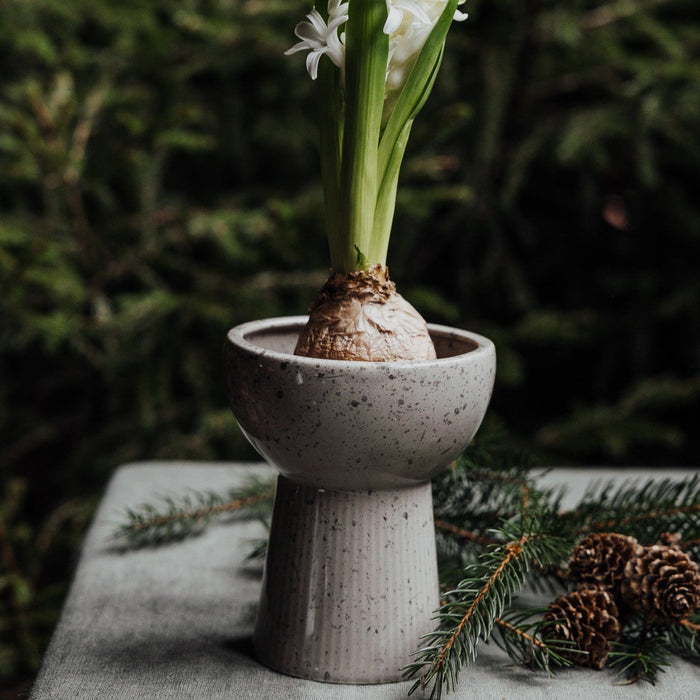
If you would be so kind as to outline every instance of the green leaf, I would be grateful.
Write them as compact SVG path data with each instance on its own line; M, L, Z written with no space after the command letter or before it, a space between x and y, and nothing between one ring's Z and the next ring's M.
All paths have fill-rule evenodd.
M344 126L344 105L340 71L329 61L320 61L318 74L320 105L319 112L319 134L321 157L321 171L323 183L324 205L332 268L340 269L346 253L339 224L340 192L340 183Z
M365 269L369 266L367 257L360 249L357 245L355 245L356 255L356 265L358 269Z
M380 165L388 162L393 145L399 138L407 122L415 118L427 99L434 83L440 64L444 47L445 38L453 20L454 12L457 6L457 0L450 0L445 8L419 54L398 99L384 128L380 153Z
M379 186L377 194L374 235L369 253L372 260L385 261L390 237L401 165L414 119L425 103L432 89L441 62L446 35L452 23L458 0L449 0L446 6L420 52L385 125L379 146L378 159L378 176Z

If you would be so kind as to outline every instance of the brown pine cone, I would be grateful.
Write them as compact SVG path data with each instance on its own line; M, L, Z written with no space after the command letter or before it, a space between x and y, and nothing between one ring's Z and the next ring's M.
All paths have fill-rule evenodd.
M672 547L681 548L681 535L678 533L663 532L659 537L658 544L664 545Z
M622 593L625 599L634 610L643 614L652 622L678 622L694 613L700 601L700 577L697 564L684 552L676 546L656 544L645 548L629 561L625 569L625 578L622 584Z
M601 669L606 663L610 650L610 641L618 639L621 632L621 626L618 617L618 609L613 596L608 590L590 585L582 585L570 593L561 596L549 604L543 619L552 623L551 636L555 639L572 642L571 651L562 652L562 655L581 665L597 669Z
M635 538L615 533L596 533L585 537L572 551L568 566L570 578L576 581L610 588L618 595L620 583L624 577L625 566L630 558L639 553L641 547Z

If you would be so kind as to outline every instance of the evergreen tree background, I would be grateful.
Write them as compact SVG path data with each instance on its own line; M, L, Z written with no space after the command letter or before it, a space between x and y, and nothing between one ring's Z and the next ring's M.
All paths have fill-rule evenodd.
M295 25L311 7L306 0L4 0L0 6L0 498L0 687L21 688L35 672L63 597L75 549L103 485L118 464L139 459L251 459L253 454L233 424L223 388L220 353L226 329L248 319L305 312L327 272L314 113L314 88L299 57L284 58ZM542 464L700 465L700 7L695 0L468 0L469 22L453 27L438 84L413 130L402 178L389 258L392 278L429 321L465 327L492 337L499 350L498 380L485 430L496 425Z

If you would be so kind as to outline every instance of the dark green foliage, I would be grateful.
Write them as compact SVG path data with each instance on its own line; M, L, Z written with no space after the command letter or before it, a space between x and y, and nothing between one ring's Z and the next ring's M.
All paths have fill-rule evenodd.
M94 505L94 499L67 499L36 523L28 522L25 514L31 490L26 479L15 477L5 481L0 492L0 680L0 688L9 679L32 674L40 661L47 639L56 621L67 586L67 575L72 564L76 540L85 528Z
M0 545L17 553L12 586L0 591L1 677L24 678L35 666L51 623L28 627L12 610L12 591L32 591L23 601L54 600L43 609L50 621L70 569L67 530L46 549L36 539L75 506L77 524L86 518L75 497L92 502L116 464L146 458L225 459L254 457L230 418L221 377L220 349L228 326L257 317L304 312L324 278L326 263L312 84L299 57L284 58L295 24L310 9L310 0L5 0L0 6L0 460L5 493L18 477L27 489L0 531ZM430 320L468 327L492 336L498 347L500 369L489 423L506 425L509 444L526 445L543 463L692 464L700 463L700 276L700 203L695 193L700 168L700 17L695 0L639 0L603 3L590 0L469 0L470 21L453 27L436 87L413 129L401 184L388 266L402 291ZM486 503L477 519L461 524L476 530L487 528ZM504 483L518 499L518 464Z
M692 425L698 420L700 291L696 269L700 251L700 212L694 192L700 152L700 85L697 5L687 1L604 3L587 0L531 2L469 2L470 22L449 36L444 67L429 104L430 116L415 123L413 153L402 190L397 226L421 251L395 252L408 267L410 279L433 285L460 308L453 317L494 337L499 351L499 381L492 406L552 462L567 459L609 463L698 463L698 448ZM429 246L419 243L424 219L415 217L419 206L432 229Z
M141 458L221 459L253 456L230 416L222 380L221 350L226 330L233 324L259 316L302 312L322 282L325 260L308 84L283 54L302 7L293 2L228 2L12 0L0 4L0 163L0 469L3 482L20 475L29 491L13 517L24 536L18 540L5 528L0 529L0 546L19 550L11 585L0 590L0 684L35 672L73 561L55 541L48 554L33 541L78 496L93 498L117 464ZM45 625L35 626L13 612L16 590L23 590L22 601L53 595Z

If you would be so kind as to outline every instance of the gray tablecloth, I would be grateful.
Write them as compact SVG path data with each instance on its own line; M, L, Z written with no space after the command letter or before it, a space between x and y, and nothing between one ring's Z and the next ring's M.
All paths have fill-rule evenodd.
M160 548L125 552L115 549L112 535L116 526L124 521L124 508L169 495L179 496L188 489L221 490L240 483L252 474L272 474L264 465L161 462L126 465L116 472L86 538L71 590L30 698L36 700L79 698L94 700L276 699L309 700L398 700L406 697L409 683L366 686L332 685L291 678L275 673L258 664L251 655L250 640L261 579L259 565L244 562L257 540L265 535L261 523L241 521L215 524L199 537ZM654 698L680 700L700 698L700 668L678 659L654 687L642 682L632 686L617 685L614 673L575 668L562 671L554 678L517 667L494 645L482 645L477 663L462 672L457 693L449 697L474 700L519 700L551 698L577 700ZM570 503L574 503L590 481L614 475L618 478L688 475L688 470L641 470L614 472L601 469L558 469L543 477L549 483L567 484Z

